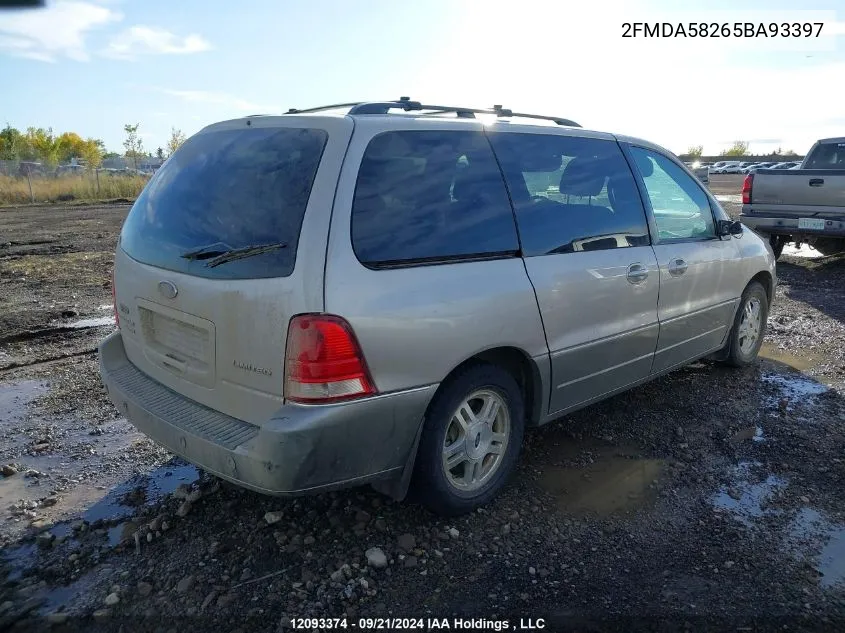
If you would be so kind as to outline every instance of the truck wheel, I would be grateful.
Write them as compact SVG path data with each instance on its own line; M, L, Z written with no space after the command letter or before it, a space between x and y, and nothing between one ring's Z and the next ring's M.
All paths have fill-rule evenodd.
M764 338L769 306L768 297L765 290L759 282L751 282L744 291L741 300L728 341L725 362L730 365L740 367L753 363L756 359Z
M446 516L453 516L469 512L493 499L500 491L514 468L520 451L524 429L524 408L521 390L512 376L502 368L488 364L476 364L465 368L445 382L434 397L427 412L415 466L413 485L415 496L433 512Z
M788 238L784 236L772 235L769 240L771 246L776 260L780 258L784 247L788 240Z
M845 251L845 240L830 238L820 238L813 244L814 248L824 255L829 256Z

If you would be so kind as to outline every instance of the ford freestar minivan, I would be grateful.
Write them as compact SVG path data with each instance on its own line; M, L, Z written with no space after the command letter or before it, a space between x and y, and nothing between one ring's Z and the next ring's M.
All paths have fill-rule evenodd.
M263 493L286 496L368 483L398 499L411 487L427 506L445 515L469 511L496 496L514 467L526 427L542 424L708 355L738 366L753 362L761 344L775 284L775 262L768 243L729 218L699 181L669 151L637 139L583 129L566 119L420 104L404 98L395 102L348 104L272 116L255 116L211 125L188 140L156 173L130 210L121 233L114 266L115 311L120 328L100 345L101 373L111 399L136 427L175 453L222 478Z

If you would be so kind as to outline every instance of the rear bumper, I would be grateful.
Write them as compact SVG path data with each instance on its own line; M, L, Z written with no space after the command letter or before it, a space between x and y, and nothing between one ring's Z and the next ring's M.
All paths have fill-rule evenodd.
M99 346L101 375L111 400L135 427L177 455L224 479L262 493L276 495L294 495L357 485L376 480L398 477L407 463L426 408L436 389L435 385L332 405L284 405L263 425L255 426L208 408L180 395L142 373L126 357L120 331L105 339Z
M770 217L746 214L744 209L739 218L742 223L760 233L771 235L809 236L824 237L845 237L845 221L825 219L825 227L822 231L798 227L799 217Z

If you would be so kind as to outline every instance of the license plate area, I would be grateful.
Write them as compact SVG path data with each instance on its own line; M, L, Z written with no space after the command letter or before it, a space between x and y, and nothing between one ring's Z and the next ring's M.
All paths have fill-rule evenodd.
M138 300L138 310L145 355L149 361L171 373L198 384L209 387L213 386L215 375L215 337L214 324L204 319L144 300Z
M825 230L825 219L807 218L799 218L798 223L798 229Z

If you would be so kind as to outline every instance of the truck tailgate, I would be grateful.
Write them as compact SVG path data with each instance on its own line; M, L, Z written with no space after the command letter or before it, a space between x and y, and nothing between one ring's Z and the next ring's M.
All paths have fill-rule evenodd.
M751 196L751 204L759 210L776 211L768 205L774 205L779 213L824 216L842 216L845 212L845 170L801 169L803 170L759 170L754 175Z

